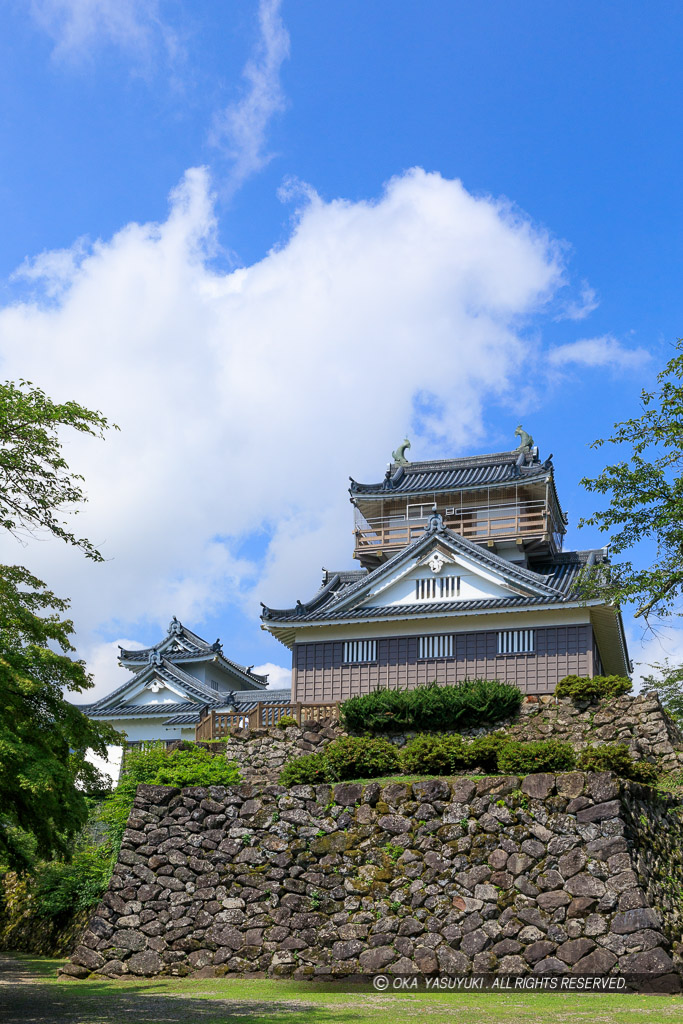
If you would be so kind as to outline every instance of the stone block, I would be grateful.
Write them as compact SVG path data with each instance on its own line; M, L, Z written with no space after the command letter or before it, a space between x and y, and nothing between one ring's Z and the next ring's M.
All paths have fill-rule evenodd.
M585 823L602 821L606 819L614 818L619 816L621 812L621 806L619 800L609 800L609 801L593 805L577 812L576 817L578 822Z
M660 927L660 921L659 914L654 910L650 908L639 908L617 913L614 917L611 923L611 931L620 934L625 934L638 931L642 929L652 928L656 929Z
M537 773L525 777L522 782L521 788L524 793L534 799L543 800L547 798L553 790L555 786L555 775L547 773Z

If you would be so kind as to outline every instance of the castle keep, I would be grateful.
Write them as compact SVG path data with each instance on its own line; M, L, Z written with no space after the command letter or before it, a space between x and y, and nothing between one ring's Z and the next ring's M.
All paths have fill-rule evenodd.
M542 462L530 436L519 427L520 446L512 451L440 461L407 462L405 442L396 452L382 481L365 485L352 479L349 491L354 511L354 555L362 567L352 571L324 571L320 589L310 600L282 610L263 606L262 626L292 651L292 700L302 702L340 701L381 687L408 688L434 681L447 685L469 678L484 677L514 683L526 694L550 694L565 675L629 674L630 667L620 610L595 599L582 601L575 587L582 567L607 563L605 550L563 551L567 520L556 493L552 456Z

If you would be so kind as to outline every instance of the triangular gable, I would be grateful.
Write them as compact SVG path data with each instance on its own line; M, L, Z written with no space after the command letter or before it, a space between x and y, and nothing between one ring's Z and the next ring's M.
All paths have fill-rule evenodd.
M363 607L389 606L393 604L409 604L418 599L415 584L416 580L453 576L460 579L459 593L455 593L453 584L444 588L444 596L451 600L470 600L516 596L560 597L557 590L546 583L544 577L504 559L486 549L437 526L387 562L373 571L358 585L349 589L335 605L335 612ZM430 566L429 562L437 553L444 562L435 572Z
M198 680L188 675L169 663L162 660L160 664L154 663L148 665L120 687L93 705L99 710L103 710L110 705L118 705L123 702L140 703L140 695L146 695L148 687L152 695L154 684L160 685L157 694L172 694L178 702L193 702L198 704L215 703L217 693L208 689ZM174 703L172 699L165 701L163 696L157 702L161 705ZM155 703L153 698L149 703Z

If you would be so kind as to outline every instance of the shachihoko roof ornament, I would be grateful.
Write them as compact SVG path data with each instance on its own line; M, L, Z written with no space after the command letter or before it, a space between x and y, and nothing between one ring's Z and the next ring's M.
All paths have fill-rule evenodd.
M514 434L520 438L520 442L517 450L524 451L530 451L534 444L533 437L528 432L524 430L521 424L517 426Z
M406 437L401 445L392 453L392 457L395 463L399 465L407 465L409 462L405 455L406 450L410 448L411 444L408 438Z

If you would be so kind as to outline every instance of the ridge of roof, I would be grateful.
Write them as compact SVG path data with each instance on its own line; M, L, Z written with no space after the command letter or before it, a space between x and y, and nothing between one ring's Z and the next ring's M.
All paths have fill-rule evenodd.
M387 493L430 493L518 482L531 478L540 480L553 478L552 456L541 462L538 455L538 449L517 449L512 451L402 464L390 463L383 481L364 485L351 477L349 490L352 502L357 495L386 497Z
M102 709L110 704L112 700L136 684L143 681L143 677L147 675L158 675L163 679L170 678L179 683L202 703L213 702L218 692L205 687L196 677L189 675L162 657L161 664L149 664L119 687L90 706L93 709Z
M267 686L268 676L253 673L250 666L244 666L230 659L224 654L220 641L210 644L186 627L174 616L169 626L166 636L156 644L150 647L138 649L127 649L120 647L119 661L127 667L134 665L143 665L149 662L150 656L160 651L168 662L187 660L196 661L216 658L228 668L260 687ZM180 651L163 651L165 645L183 641L190 647Z
M561 596L561 592L547 582L548 575L535 572L510 562L446 528L442 525L433 529L428 529L417 539L359 580L346 586L335 598L335 606L340 609L346 606L350 599L360 595L372 583L394 569L399 564L420 554L421 550L430 546L436 538L453 550L466 555L509 578L548 596ZM262 620L271 621L295 615L302 616L315 611L330 594L339 579L337 574L306 603L299 601L293 609L272 609L263 604ZM435 517L442 523L441 516Z

